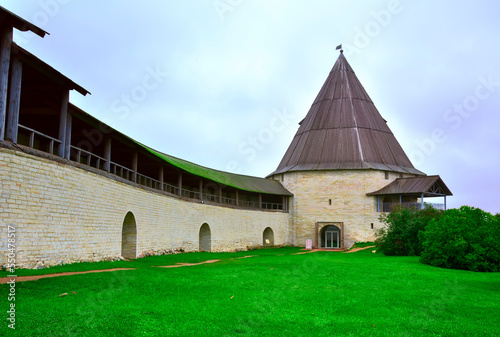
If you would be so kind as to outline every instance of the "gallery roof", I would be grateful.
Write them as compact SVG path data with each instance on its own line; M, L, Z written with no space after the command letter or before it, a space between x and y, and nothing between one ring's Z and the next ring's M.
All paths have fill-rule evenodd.
M369 196L394 195L401 195L417 197L421 197L422 193L424 197L447 196L453 195L438 174L433 176L405 178L399 178L377 191L366 194Z

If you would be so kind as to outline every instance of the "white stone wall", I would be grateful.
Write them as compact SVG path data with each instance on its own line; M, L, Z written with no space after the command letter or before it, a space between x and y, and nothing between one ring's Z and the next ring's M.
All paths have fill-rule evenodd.
M291 200L290 211L291 218L290 239L296 246L304 246L307 239L315 240L315 222L344 222L344 247L348 248L356 242L373 241L377 230L383 226L378 217L383 213L377 213L377 197L369 197L365 194L379 190L400 176L396 173L389 173L389 179L385 179L385 172L374 170L338 170L336 171L320 171L290 172L275 176L294 196ZM371 230L371 223L375 225Z
M237 209L191 202L132 186L83 169L5 148L0 149L0 265L7 263L7 226L16 227L16 262L23 267L32 267L39 261L49 265L77 261L92 261L121 256L122 224L127 213L132 212L136 220L137 232L137 254L153 250L172 249L199 250L199 230L203 223L210 224L212 251L225 251L263 244L263 230L270 226L274 232L275 245L289 244L289 213Z

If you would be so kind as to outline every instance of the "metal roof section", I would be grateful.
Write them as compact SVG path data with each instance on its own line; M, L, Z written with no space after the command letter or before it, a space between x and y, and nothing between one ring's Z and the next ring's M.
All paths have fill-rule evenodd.
M57 82L62 86L70 90L75 90L84 96L91 93L89 91L77 84L73 81L40 59L23 48L12 42L12 51L13 55L19 57L21 61L25 62L45 75L51 78Z
M163 160L176 167L191 174L211 180L218 183L246 191L269 194L286 195L291 196L292 194L287 190L279 182L275 180L256 177L236 174L212 169L178 158L159 152L144 145L136 142L136 143Z
M414 167L368 95L344 56L342 51L305 118L299 123L300 127L277 169L271 175L293 171L328 170L363 169L370 169L383 170L420 175L426 175Z
M157 151L137 142L136 143L147 150L151 153L172 165L182 170L192 174L224 185L229 186L246 191L259 193L281 195L291 196L293 194L286 190L279 182L275 180L256 177L236 174L212 169L183 160Z
M402 195L420 197L423 193L424 197L447 196L451 196L453 195L438 174L432 176L405 178L398 178L378 191L367 193L367 196L397 195Z
M50 35L49 33L19 16L0 6L0 23L3 25L7 25L15 28L23 32L30 31L38 35L43 38L46 34Z

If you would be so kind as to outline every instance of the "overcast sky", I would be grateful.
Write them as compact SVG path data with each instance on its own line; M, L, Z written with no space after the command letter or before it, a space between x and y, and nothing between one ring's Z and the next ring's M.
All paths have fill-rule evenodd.
M343 43L346 57L378 109L416 167L428 174L439 174L455 195L447 200L449 208L470 205L495 213L500 212L500 129L500 40L500 1L404 1L262 0L134 0L0 0L0 4L50 33L44 40L31 33L15 33L15 41L92 93L85 97L73 91L71 101L87 112L133 138L160 151L212 168L257 176L266 176L276 168L338 56L337 45Z

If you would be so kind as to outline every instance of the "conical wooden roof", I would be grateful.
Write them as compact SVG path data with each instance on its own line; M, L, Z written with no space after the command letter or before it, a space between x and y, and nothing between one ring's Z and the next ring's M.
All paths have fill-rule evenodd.
M305 118L300 124L299 129L275 172L270 175L293 171L328 170L361 169L370 169L383 170L424 175L421 171L416 170L366 92L343 54L341 53Z

